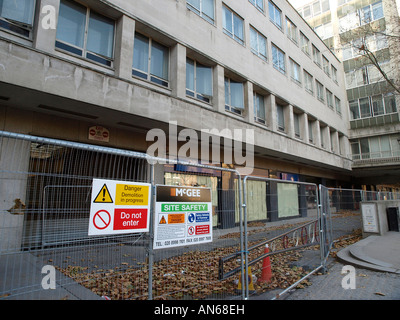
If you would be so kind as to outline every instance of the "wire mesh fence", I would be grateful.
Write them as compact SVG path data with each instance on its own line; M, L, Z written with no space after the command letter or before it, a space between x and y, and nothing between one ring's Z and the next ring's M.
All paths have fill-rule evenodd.
M399 194L366 192L359 190L331 189L313 184L249 176L242 178L236 170L230 168L188 163L174 160L156 159L151 160L143 153L10 133L0 131L0 299L116 299L120 300L237 299L250 298L277 289L282 291L304 284L303 280L323 266L331 248L337 239L354 236L361 229L360 201L397 199ZM94 193L101 193L93 188L95 179L133 183L147 183L151 187L150 222L149 231L121 234L88 235ZM169 195L184 189L198 195L205 190L210 194L206 202L192 197L182 201L158 199L160 185L166 187ZM161 210L163 204L175 207L169 212Z
M272 290L285 290L315 270L321 268L320 236L320 229L318 203L318 188L315 184L258 177L244 177L244 184L245 217L246 249L248 253L246 264L252 268L247 270L251 270L254 282L248 286L249 295L259 295ZM256 222L256 218L263 211L263 219Z
M146 155L130 151L99 147L2 132L0 174L1 191L0 226L1 230L0 271L0 297L4 299L96 299L102 297L108 299L181 299L220 298L233 299L240 296L229 282L221 282L218 278L218 259L220 255L241 250L240 214L241 200L238 188L240 179L235 170L171 161L166 164L149 162ZM150 182L154 189L157 182L172 186L187 186L210 190L211 200L208 217L204 212L198 213L202 220L208 222L208 226L196 226L195 234L212 235L212 242L153 250L154 228L147 232L117 235L88 236L89 215L92 199L92 185L94 179L115 180L130 182ZM171 224L171 229L166 231L181 237L178 228L188 233L186 217L182 223ZM227 230L237 230L239 236L226 238ZM202 241L204 237L192 237L193 241ZM155 219L154 224L161 222Z

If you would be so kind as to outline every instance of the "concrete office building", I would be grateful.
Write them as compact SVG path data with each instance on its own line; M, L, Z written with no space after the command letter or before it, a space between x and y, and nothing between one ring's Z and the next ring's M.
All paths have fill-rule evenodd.
M203 129L254 129L254 175L278 178L286 177L333 186L351 187L351 167L347 104L342 64L292 6L287 1L187 0L128 1L124 0L2 0L0 10L0 129L8 131L146 152L152 142L146 141L146 133L153 128L168 130L170 120L177 123L179 129L188 128L199 132ZM164 173L158 173L159 183L171 183L172 177L185 174L167 166ZM107 138L92 140L90 130L97 125ZM21 143L20 148L26 150L25 155L29 163L29 147ZM3 170L12 165L4 160L1 164ZM9 200L2 199L2 206L11 206ZM1 154L12 152L3 146ZM57 19L53 25L52 15ZM223 158L220 165L225 165Z
M390 85L372 62L363 56L365 52L359 49L364 45L372 52L380 67L397 88L399 88L400 71L399 66L400 40L400 31L399 8L396 1L386 0L379 1L375 0L362 1L358 0L349 1L343 0L311 1L298 8L299 12L326 44L343 62L347 95L349 103L349 134L351 146L353 165L353 174L364 188L368 190L379 190L398 191L400 174L400 120L398 108L400 101L399 93Z

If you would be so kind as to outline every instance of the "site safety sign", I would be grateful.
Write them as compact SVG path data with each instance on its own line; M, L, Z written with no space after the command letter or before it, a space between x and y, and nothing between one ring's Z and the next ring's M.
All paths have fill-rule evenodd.
M153 249L159 249L212 242L212 210L211 191L209 188L185 187L158 185L156 187L156 199L154 229L154 240Z
M144 183L122 181L98 179L93 179L91 199L91 205L89 222L88 235L106 235L148 232L149 230L151 191L151 185Z

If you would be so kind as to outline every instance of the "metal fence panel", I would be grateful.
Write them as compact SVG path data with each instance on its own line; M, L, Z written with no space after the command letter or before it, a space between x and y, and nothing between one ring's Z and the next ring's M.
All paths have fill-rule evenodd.
M249 268L245 268L247 282L246 291L246 296L260 295L273 289L284 290L281 294L317 270L321 267L321 256L319 243L320 239L320 228L318 204L318 186L313 184L273 179L261 177L254 177L246 176L244 180L244 217L246 264ZM251 271L253 280L248 276ZM258 221L254 221L253 217L257 217Z
M214 298L235 299L243 297L243 290L238 292L232 283L218 280L218 260L221 255L239 251L243 255L243 237L241 218L241 178L235 170L193 164L163 159L150 159L141 153L5 132L0 132L0 188L1 192L0 223L0 299L129 299L195 299ZM213 243L160 250L153 250L153 228L145 233L105 236L88 236L88 227L93 178L141 182L150 182L154 188L156 182L184 186L203 186L211 189L212 197Z

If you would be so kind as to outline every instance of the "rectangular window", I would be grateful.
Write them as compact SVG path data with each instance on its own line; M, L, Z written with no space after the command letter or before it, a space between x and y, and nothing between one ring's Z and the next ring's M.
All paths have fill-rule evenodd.
M309 93L313 94L313 78L308 72L304 71L304 78L305 88Z
M273 66L282 73L284 73L286 72L285 63L285 53L279 49L279 48L274 45L272 45L272 54Z
M310 120L308 120L308 130L309 142L312 143L313 143L313 122Z
M340 99L335 96L335 103L336 111L340 116L342 112L341 111L341 103Z
M373 116L377 116L382 115L385 113L384 108L384 104L383 100L382 95L375 95L377 96L373 96L371 100L372 100L372 104Z
M351 30L360 26L358 14L357 12L352 12L344 16L339 19L339 33L343 33Z
M319 50L313 45L312 48L313 55L313 59L314 63L321 67L321 54Z
M360 114L358 100L351 100L353 101L349 101L349 105L350 111L351 120L355 120L360 118Z
M286 17L286 22L287 36L293 41L297 44L298 40L297 35L297 28L295 24L293 24L293 22L287 18Z
M328 108L329 107L333 109L334 108L333 101L333 96L332 92L330 92L327 88L326 91L326 95Z
M113 59L115 21L97 13L75 2L62 0L60 6L57 30L56 39L56 47L69 52L86 58L107 66L111 66Z
M214 24L215 17L214 0L187 0L187 8L206 20L211 23Z
M208 103L211 101L212 95L212 68L201 64L187 57L186 68L186 93L187 95L198 99Z
M236 14L227 7L223 5L223 29L225 34L226 34L238 42L243 45L244 43L244 34L243 19Z
M364 138L359 140L360 142L361 155L362 159L368 159L370 158L370 154L369 143L368 138Z
M324 100L324 88L322 84L318 81L316 81L317 94L317 98L321 101L323 102Z
M278 130L284 132L285 130L285 123L284 110L284 106L279 104L276 104L277 112L277 120Z
M253 98L254 108L254 118L256 122L259 122L264 124L266 123L265 108L264 100L264 96L254 92Z
M358 142L353 142L351 143L352 155L352 159L355 160L359 160L361 159L360 155L360 151L359 142L357 141Z
M332 69L331 67L332 73L332 80L337 83L338 82L337 79L337 70L332 64Z
M361 25L370 23L371 22L378 19L383 18L383 11L382 2L380 1L370 5L368 5L360 9L359 8L359 13L360 23Z
M251 3L258 9L263 12L264 12L264 0L249 0L250 2Z
M328 59L324 56L322 56L323 65L323 69L326 74L330 77L330 65Z
M317 1L313 3L312 6L313 12L313 16L319 15L321 12L321 6L320 1Z
M371 117L371 109L370 102L368 97L360 99L359 98L359 102L360 108L361 118Z
M301 66L294 61L295 60L289 59L290 64L290 68L291 76L292 80L293 80L299 84L301 83L301 78L300 74L301 72L300 67Z
M227 110L235 113L241 115L243 110L244 110L244 86L242 82L235 81L229 78L225 77L225 110Z
M301 32L300 33L300 43L302 51L308 55L310 55L310 42L308 38Z
M397 111L397 109L395 96L393 93L389 93L384 95L384 99L385 109L387 114L392 113L398 112Z
M269 1L269 17L272 22L280 29L282 29L282 15L281 11L273 2Z
M295 136L296 138L300 138L301 137L300 128L300 118L299 114L295 113L293 113L294 127Z
M169 61L169 48L166 47L146 36L136 33L134 41L134 46L132 70L132 75L136 76L163 86L168 87Z
M250 38L251 48L252 52L264 60L267 61L267 39L260 33L255 29L252 27L250 27Z
M368 97L360 99L359 98L360 112L361 118L371 117L371 109L370 102Z
M0 27L16 33L25 37L30 37L33 26L33 22L36 0L0 0Z

